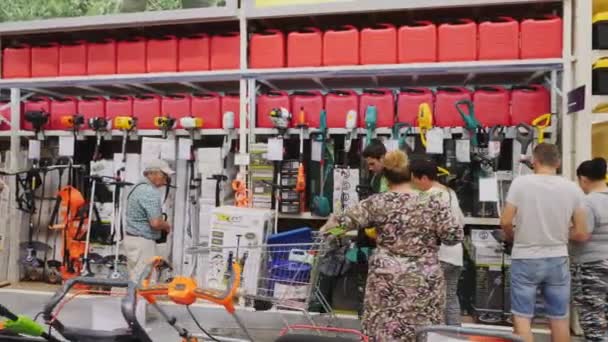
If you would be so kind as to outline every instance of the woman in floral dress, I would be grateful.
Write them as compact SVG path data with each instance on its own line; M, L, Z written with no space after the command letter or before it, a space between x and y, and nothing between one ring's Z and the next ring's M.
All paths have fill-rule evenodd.
M373 226L377 227L377 248L370 262L364 303L363 330L374 342L415 341L415 330L420 327L443 323L445 308L445 287L442 269L438 259L439 243L454 244L462 241L464 231L456 223L446 202L437 195L412 190L408 182L410 176L406 155L400 151L394 151L387 154L384 161L385 175L389 183L389 192L373 195L340 215L332 217L321 230L326 231L338 225L350 230ZM436 172L436 165L431 161L417 162L419 170L412 170L412 177L422 179L428 178L424 173Z

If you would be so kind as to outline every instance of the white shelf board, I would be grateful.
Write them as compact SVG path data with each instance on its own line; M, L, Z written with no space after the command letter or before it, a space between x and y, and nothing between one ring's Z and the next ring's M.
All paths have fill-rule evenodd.
M254 134L259 135L278 135L278 130L274 128L254 128ZM328 135L344 135L350 132L344 128L328 128ZM466 130L462 127L454 127L452 128L444 128L444 132L447 134L461 134ZM388 136L392 134L392 128L379 128L375 130L376 135ZM515 126L509 126L505 132L507 138L514 137L516 133L516 129ZM287 132L290 135L300 135L300 129L296 128L289 128ZM319 130L315 128L310 128L305 131L305 135L308 139L308 134L313 134L319 132ZM420 130L416 127L412 127L412 128L408 135L419 134ZM362 135L366 134L366 128L357 128L357 135ZM546 134L552 134L552 128L548 126L545 130Z
M170 10L162 11L152 11L89 16L57 18L34 20L7 22L0 23L0 33L5 34L23 34L40 32L77 31L96 29L105 29L121 27L129 27L142 26L148 24L152 25L190 23L195 22L208 22L234 20L238 20L238 13L234 0L227 0L227 6L191 9Z
M419 63L379 65L367 65L345 66L289 68L259 69L250 69L245 72L245 77L268 81L298 78L329 78L352 77L371 77L409 75L437 75L444 74L497 73L502 74L512 72L538 72L558 70L562 69L564 60L560 58L548 59L503 60L495 61L475 61L453 62Z
M151 130L136 130L132 132L131 136L141 136L158 137L162 136L162 131L153 129ZM64 136L69 136L75 134L69 130L50 130L42 132L46 137ZM226 135L225 130L221 129L203 129L197 132L201 135ZM189 136L189 134L186 130L178 129L173 131L169 132L168 136ZM78 131L78 136L95 136L95 131L88 129ZM104 132L103 136L122 136L123 132L119 130L113 130ZM24 137L33 137L35 132L22 130L17 135ZM11 136L11 131L0 131L0 137L7 137Z
M491 218L469 217L465 217L465 224L470 225L475 225L496 226L500 225L499 218ZM284 219L310 220L327 220L329 217L323 217L314 215L310 212L304 212L299 214L289 214L279 213L279 218Z
M0 79L0 88L11 88L34 89L76 87L110 86L138 84L148 84L198 82L198 83L236 81L242 78L258 79L264 81L300 79L342 78L365 77L400 76L458 74L499 74L528 72L532 73L559 70L563 67L563 59L537 59L535 60L477 61L459 62L418 63L404 64L340 66L334 67L279 68L275 69L251 69L241 72L241 70L229 70L155 73L54 77L6 79Z
M0 79L0 88L42 88L65 87L92 86L101 86L106 85L111 86L119 84L141 84L168 83L191 82L213 82L236 81L241 78L241 74L240 70L219 70L214 71L177 72L157 73L133 74L96 75L86 76L73 76L32 78Z
M546 2L557 2L557 0L430 0L377 0L373 1L365 0L335 0L322 3L306 4L306 1L293 1L294 5L290 5L267 7L255 7L255 0L246 0L246 16L249 18L265 18L295 16L303 16L363 12L415 9L443 8L456 7L475 7L491 5L520 4L524 4Z

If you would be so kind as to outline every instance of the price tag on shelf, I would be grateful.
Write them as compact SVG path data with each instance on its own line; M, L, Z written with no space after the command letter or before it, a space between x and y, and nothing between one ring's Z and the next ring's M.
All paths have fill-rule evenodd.
M239 153L235 155L235 164L239 166L248 166L250 163L250 155L246 153Z
M178 159L181 160L190 160L192 156L191 155L192 140L190 139L182 139L184 138L178 140Z
M311 160L316 162L320 162L322 157L322 142L313 140L311 146Z
M68 157L74 157L75 140L74 136L60 136L59 139L59 150L58 152L59 156Z
M471 162L470 155L471 155L470 150L470 140L461 139L460 140L456 140L456 158L458 162L467 163Z
M28 143L28 159L35 160L40 159L41 149L41 142L38 140L29 140Z
M443 154L444 149L443 147L444 137L444 133L443 129L439 128L433 128L426 133L426 137L427 143L426 149L427 153L432 154Z
M283 145L283 139L277 138L270 138L272 139L268 139L268 143L267 160L275 161L279 161L283 160L283 154L284 150Z

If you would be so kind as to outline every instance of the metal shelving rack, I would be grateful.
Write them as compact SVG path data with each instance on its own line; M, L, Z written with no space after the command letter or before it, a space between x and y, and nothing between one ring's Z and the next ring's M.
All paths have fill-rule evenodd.
M54 95L122 92L135 89L163 93L167 88L182 87L198 90L232 89L240 92L240 122L255 123L255 109L256 90L260 83L274 89L287 84L292 88L311 86L323 89L351 79L366 79L377 87L385 78L422 79L428 76L447 75L451 77L461 77L463 83L471 83L478 77L510 78L523 82L546 75L552 87L553 111L559 115L560 127L554 127L552 133L560 136L564 160L563 173L571 178L574 164L587 156L590 145L584 143L589 136L587 127L588 115L578 115L576 120L570 115L563 115L567 110L567 101L556 100L568 93L574 84L578 84L580 76L575 77L574 72L582 60L573 58L573 53L580 59L583 40L590 40L590 29L574 31L578 43L572 51L573 6L576 6L577 26L582 11L591 11L590 0L391 0L332 2L310 5L299 4L259 8L255 6L255 0L243 0L239 10L236 0L229 0L224 8L154 12L75 18L40 20L28 22L0 23L0 35L31 34L29 33L141 26L150 25L215 22L222 21L238 22L240 34L240 68L236 70L126 75L18 79L0 80L0 90L10 89L11 107L11 131L0 132L0 137L10 137L9 171L17 171L20 154L20 138L32 136L32 132L23 131L20 126L20 102L24 96L34 93ZM248 26L250 21L292 17L303 17L401 10L486 6L534 3L560 3L563 9L563 58L531 60L482 61L443 63L419 63L413 64L308 68L248 69ZM8 233L8 280L15 281L18 274L19 242L21 227L21 213L14 209L11 214L11 227ZM241 172L247 172L247 149L257 135L273 134L274 130L253 128L251 124L239 128L239 154L236 159ZM469 218L469 224L496 225L496 219ZM138 136L158 136L161 132L154 130L138 131ZM282 216L297 219L319 219L309 214ZM203 130L202 135L223 135L224 130ZM71 131L48 131L47 136L70 135ZM329 134L346 134L345 130L331 130ZM378 134L390 134L389 130L379 129ZM79 134L92 135L92 131L84 130ZM184 131L177 130L176 135L185 135ZM113 130L112 135L120 133Z

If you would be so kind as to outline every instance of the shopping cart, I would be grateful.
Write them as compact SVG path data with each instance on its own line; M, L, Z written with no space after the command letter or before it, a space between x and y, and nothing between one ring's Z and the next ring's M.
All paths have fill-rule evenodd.
M416 331L416 338L417 342L453 342L464 341L487 342L525 342L521 337L509 333L485 329L477 329L449 326L429 326L427 327L421 328Z
M294 325L287 327L280 332L280 337L274 342L351 342L355 341L368 342L369 338L361 333L360 331L352 329L346 329L327 327L319 327L304 325ZM312 334L307 334L296 332L302 330L314 332Z
M205 287L216 288L223 288L227 266L234 262L238 262L243 271L241 285L239 292L240 303L247 306L255 305L257 308L264 307L260 302L278 309L302 312L309 324L314 326L318 325L309 312L310 303L317 303L321 306L324 318L332 320L328 325L333 325L335 318L331 307L320 291L317 285L319 277L318 261L325 251L325 245L322 237L318 234L312 234L310 242L254 244L238 246L215 246L190 248L188 252L194 254L207 254L208 266L201 268L207 270L205 278ZM284 316L280 315L286 326L290 324Z

